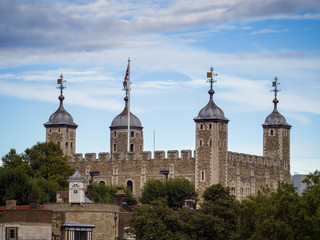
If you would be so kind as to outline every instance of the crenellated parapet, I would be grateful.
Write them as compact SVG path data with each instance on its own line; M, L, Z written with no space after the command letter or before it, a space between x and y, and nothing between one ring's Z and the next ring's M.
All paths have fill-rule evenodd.
M98 158L96 153L85 153L83 158L83 153L78 153L74 154L69 158L69 162L100 162L123 161L144 161L163 160L167 159L168 160L185 160L193 158L192 150L181 150L180 152L177 150L170 150L166 152L164 151L154 151L154 157L152 158L152 151L144 151L140 153L129 152L127 153L113 152L112 154L105 152L98 153Z
M275 159L268 157L255 155L240 153L227 151L227 161L231 164L238 162L241 163L246 163L255 165L266 166L272 166L279 167L281 166L280 161L279 159Z

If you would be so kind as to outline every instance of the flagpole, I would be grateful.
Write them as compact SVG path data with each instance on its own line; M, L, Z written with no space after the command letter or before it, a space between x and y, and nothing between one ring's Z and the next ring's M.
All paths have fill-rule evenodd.
M131 91L130 84L130 57L128 60L128 75L127 80L128 96L128 131L127 148L127 152L130 152L130 135L131 137L130 130L130 89Z

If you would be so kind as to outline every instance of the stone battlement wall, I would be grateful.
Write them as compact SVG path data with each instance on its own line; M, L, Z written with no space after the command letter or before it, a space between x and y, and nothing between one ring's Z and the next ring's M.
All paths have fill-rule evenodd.
M227 154L227 161L230 163L239 162L243 163L247 163L255 165L268 166L280 166L280 160L270 158L270 157L261 156L248 154L233 152L228 151Z
M177 150L170 150L166 152L164 151L156 151L154 152L154 156L152 159L152 152L150 151L146 151L142 152L139 154L132 152L126 153L122 153L116 152L111 155L110 153L106 152L104 152L98 153L98 159L96 153L85 153L83 158L83 153L77 153L73 155L72 156L69 160L69 162L103 162L114 161L133 160L137 161L142 160L150 160L148 161L156 160L171 159L169 160L189 159L194 157L194 155L191 150L181 150L180 152Z

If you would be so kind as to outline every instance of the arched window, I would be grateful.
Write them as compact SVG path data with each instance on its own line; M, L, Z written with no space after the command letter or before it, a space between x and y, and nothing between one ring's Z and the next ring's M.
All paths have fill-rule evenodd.
M73 143L71 141L70 146L71 150L73 147Z
M131 131L131 137L134 137L134 131Z
M201 139L199 143L200 147L202 146L202 141Z
M117 133L118 132L114 131L114 137L117 137Z
M116 151L117 150L116 145L115 143L113 146L113 150Z
M99 184L104 184L105 186L105 182L104 181L100 181Z
M131 144L130 147L130 151L133 152L134 150L134 144Z
M68 148L68 142L66 142L66 148Z
M200 130L204 129L203 128L203 124L200 124Z
M274 131L272 130L270 130L270 135L273 136L274 135Z
M212 129L212 124L210 123L209 125L209 129Z
M127 181L127 186L131 191L132 193L133 191L133 182L130 180Z
M79 188L80 186L78 184L74 184L73 183L72 188Z

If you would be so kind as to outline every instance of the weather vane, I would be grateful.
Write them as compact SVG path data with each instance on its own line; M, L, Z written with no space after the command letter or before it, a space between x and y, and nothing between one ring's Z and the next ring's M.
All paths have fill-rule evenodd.
M61 95L62 95L64 87L65 88L67 87L63 86L63 83L67 81L63 79L63 75L61 74L59 79L57 79L57 83L59 86L59 84L61 85L56 88L61 90L60 91Z
M213 83L217 82L218 81L214 80L214 77L219 75L216 73L212 73L214 72L214 68L212 66L210 69L210 72L207 72L207 78L211 78L206 81L209 82L210 82L210 86L211 90L213 87Z
M274 89L269 91L276 93L275 94L275 100L277 97L277 93L281 91L282 90L280 90L276 87L281 84L279 82L278 84L278 79L276 76L274 80L272 83L272 87L274 87Z

